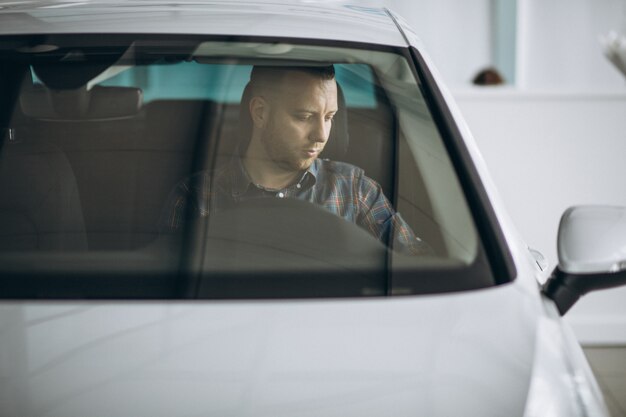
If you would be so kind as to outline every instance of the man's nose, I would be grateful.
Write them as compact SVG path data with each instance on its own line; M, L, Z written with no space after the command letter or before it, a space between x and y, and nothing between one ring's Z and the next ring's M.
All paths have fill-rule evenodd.
M327 141L330 135L331 123L326 121L323 117L322 119L316 122L310 137L312 141L322 143Z

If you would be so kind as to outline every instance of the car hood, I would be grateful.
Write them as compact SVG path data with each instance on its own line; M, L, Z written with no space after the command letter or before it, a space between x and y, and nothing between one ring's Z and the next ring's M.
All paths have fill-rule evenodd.
M538 307L538 300L510 284L495 288L448 295L341 300L178 302L1 303L0 309L0 415L5 416L245 416L378 416L523 415L533 363Z

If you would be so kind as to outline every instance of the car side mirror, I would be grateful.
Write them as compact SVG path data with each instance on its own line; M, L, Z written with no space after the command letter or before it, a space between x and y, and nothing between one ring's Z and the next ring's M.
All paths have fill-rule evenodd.
M598 206L575 206L565 211L562 216L559 227L557 244L559 263L549 280L544 285L543 292L555 302L560 313L564 315L581 296L591 291L626 285L626 207Z

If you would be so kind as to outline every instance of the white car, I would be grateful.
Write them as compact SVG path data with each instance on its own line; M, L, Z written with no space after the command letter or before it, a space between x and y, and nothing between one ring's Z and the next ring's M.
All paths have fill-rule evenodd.
M522 241L504 211L472 136L413 31L392 11L346 3L133 0L104 2L33 1L0 4L0 415L4 417L155 416L601 416L608 415L600 392L580 347L561 317L584 292L625 283L626 249L624 208L579 206L564 213L559 236L559 265L547 281L546 263ZM258 187L247 171L245 189L220 185L218 172L232 174L231 163L249 170L247 141L257 140L257 119L251 120L252 94L247 88L253 67L297 71L332 67L337 88L334 113L324 149L305 149L310 157L300 179L277 188ZM385 205L384 216L367 202L372 192ZM222 190L230 204L213 206L216 190ZM253 189L265 198L238 198ZM429 250L411 252L416 242Z

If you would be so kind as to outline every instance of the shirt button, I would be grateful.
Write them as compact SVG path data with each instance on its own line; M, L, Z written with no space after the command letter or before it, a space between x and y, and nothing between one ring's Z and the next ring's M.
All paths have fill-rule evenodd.
M277 195L277 197L282 198L284 198L284 194L283 192L279 192Z

